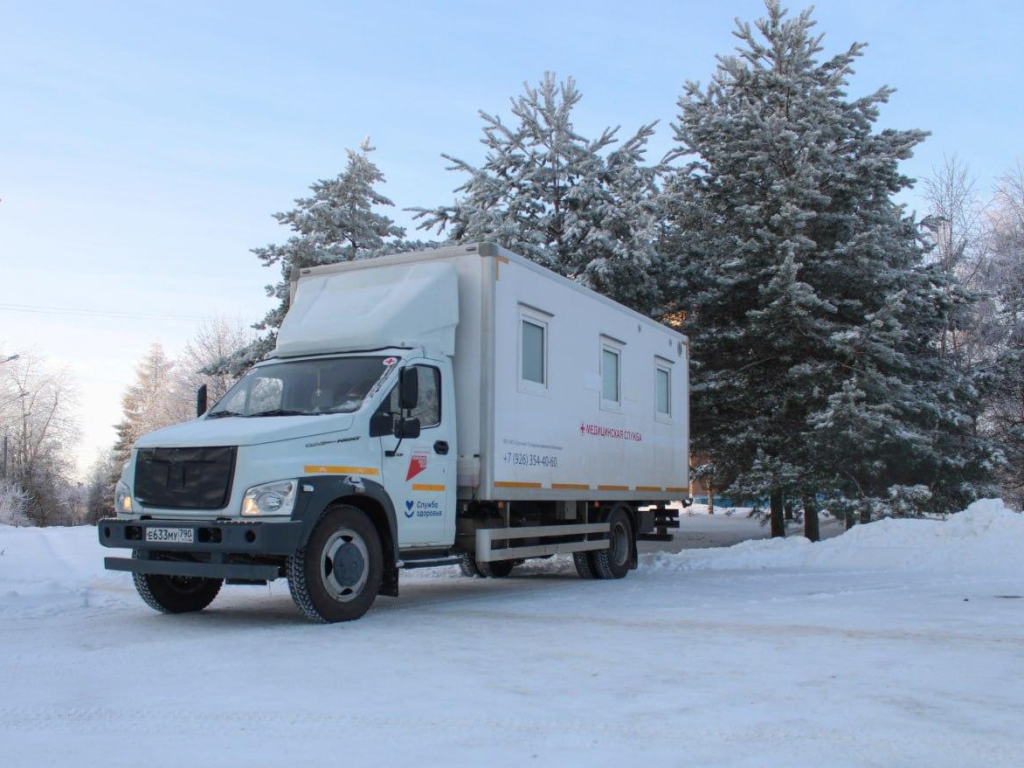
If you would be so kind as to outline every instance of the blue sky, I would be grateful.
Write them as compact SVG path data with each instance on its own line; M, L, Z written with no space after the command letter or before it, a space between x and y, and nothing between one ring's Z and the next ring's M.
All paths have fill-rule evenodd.
M248 250L286 235L269 214L286 208L315 178L333 176L344 166L344 150L371 136L388 183L384 191L401 207L447 203L459 178L444 170L443 151L474 160L480 157L478 109L507 113L508 98L547 70L576 77L584 96L576 124L586 134L620 123L626 132L649 120L661 120L653 150L657 155L671 146L670 123L685 79L708 80L718 55L734 49L733 19L763 16L761 2L550 2L99 3L1 2L0 11L0 303L91 310L90 316L0 311L0 351L31 349L73 369L81 385L85 464L99 446L112 442L121 391L131 378L134 363L156 339L173 353L195 332L196 319L213 314L255 320L270 306L261 287L275 278ZM983 193L1022 155L1024 6L1018 2L892 2L825 0L815 11L829 53L861 40L870 43L850 90L860 96L886 83L899 89L879 121L882 126L928 129L933 135L904 168L919 179L953 152L969 163ZM94 312L132 313L127 317L101 317ZM407 226L411 218L399 210L392 215ZM923 208L912 192L905 201Z

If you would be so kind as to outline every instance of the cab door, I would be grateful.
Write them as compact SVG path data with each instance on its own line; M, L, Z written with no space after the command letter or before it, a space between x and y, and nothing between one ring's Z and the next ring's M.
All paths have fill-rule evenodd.
M454 542L456 489L455 413L450 363L417 358L406 365L416 371L418 382L418 399L416 407L401 414L407 418L419 418L421 431L418 438L400 440L390 435L381 436L383 478L385 487L395 507L400 547L450 546ZM380 409L392 414L399 414L398 384L381 403Z

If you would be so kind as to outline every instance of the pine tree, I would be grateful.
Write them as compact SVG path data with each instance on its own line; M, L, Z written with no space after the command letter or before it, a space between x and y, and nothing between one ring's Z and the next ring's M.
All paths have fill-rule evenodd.
M415 209L423 230L435 228L455 243L490 240L641 311L650 312L661 306L659 275L660 263L656 247L659 229L657 184L660 168L644 166L644 155L655 124L643 125L636 133L619 144L616 127L604 130L596 139L588 139L575 130L572 117L581 96L572 77L560 82L548 72L537 87L524 86L526 92L511 101L512 123L507 125L500 117L481 111L486 157L480 168L448 154L449 169L466 175L466 181L454 191L460 196L453 205L432 209Z
M132 445L143 435L180 421L173 371L174 363L167 357L160 343L153 343L136 368L136 381L127 388L122 398L123 419L115 426L117 438L114 448L116 471L120 471L121 465L130 458Z
M676 131L680 153L691 158L670 185L665 204L672 217L693 358L693 450L714 460L718 476L739 495L770 500L773 536L782 534L785 498L802 499L805 513L815 514L821 493L833 493L864 510L885 502L891 490L923 480L937 489L935 505L946 509L953 486L963 499L972 495L972 482L985 479L985 448L970 437L978 399L969 382L955 378L935 350L952 306L947 276L923 266L924 251L916 224L891 198L912 183L897 167L927 135L921 131L873 130L880 108L893 92L887 86L864 98L849 100L844 90L863 44L821 62L822 40L808 10L789 20L776 0L768 0L766 17L752 26L737 22L737 56L723 57L708 87L687 83ZM956 467L955 477L940 474Z
M312 196L295 200L296 208L274 214L275 219L294 233L285 243L256 248L252 251L267 268L279 265L282 280L266 287L267 295L280 301L254 328L267 332L238 353L203 372L211 375L238 374L273 350L278 329L289 307L289 288L292 269L363 259L426 245L401 241L406 231L376 209L395 205L377 189L386 179L369 157L374 150L367 138L357 150L347 150L348 161L344 170L332 179L318 181L311 185Z

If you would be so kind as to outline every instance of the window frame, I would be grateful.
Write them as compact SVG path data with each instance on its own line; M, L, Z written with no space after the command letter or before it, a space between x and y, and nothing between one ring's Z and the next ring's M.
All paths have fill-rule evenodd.
M608 411L621 412L623 400L623 356L625 344L611 337L602 334L600 338L599 351L599 374L601 382L600 395L600 408ZM617 400L608 400L605 396L605 352L614 353L616 360L616 390Z
M405 368L422 368L434 371L436 379L438 398L438 419L436 423L426 425L421 423L421 430L436 428L442 426L444 415L443 374L438 366L426 363L411 363ZM400 385L397 380L382 399L376 413L395 413L390 410L392 398ZM410 417L405 413L399 413L404 417Z
M654 362L654 412L656 421L667 423L671 423L673 414L672 401L672 362L664 358L656 356ZM665 373L667 380L666 384L667 404L667 412L663 412L659 410L658 394L658 379L659 373Z
M517 313L516 339L517 343L517 388L520 392L537 395L550 396L551 373L550 368L551 325L552 315L532 307L520 304ZM525 378L524 373L524 325L527 323L540 328L542 332L542 373L543 383Z

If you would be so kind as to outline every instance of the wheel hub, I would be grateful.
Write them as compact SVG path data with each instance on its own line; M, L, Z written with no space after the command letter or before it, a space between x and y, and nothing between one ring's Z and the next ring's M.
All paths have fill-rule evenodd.
M352 587L357 584L365 566L365 561L357 546L351 543L344 543L335 553L331 562L332 568L330 575L341 587Z
M340 529L331 536L324 547L321 562L321 576L324 586L331 597L336 600L346 602L355 598L366 584L369 571L368 566L369 558L366 545L361 536L350 529Z

